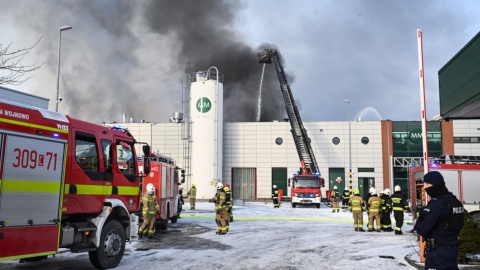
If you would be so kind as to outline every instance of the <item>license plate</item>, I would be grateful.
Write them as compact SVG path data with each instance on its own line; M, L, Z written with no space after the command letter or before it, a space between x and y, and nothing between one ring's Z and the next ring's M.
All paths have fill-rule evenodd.
M311 203L311 200L301 200L302 203Z

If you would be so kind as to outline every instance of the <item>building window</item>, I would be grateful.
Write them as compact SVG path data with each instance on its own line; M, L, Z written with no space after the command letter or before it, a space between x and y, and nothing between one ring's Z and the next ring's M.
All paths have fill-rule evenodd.
M374 172L374 168L358 168L358 172Z
M362 137L361 142L363 143L361 144L367 145L369 142L369 138L367 137Z
M454 143L479 143L479 137L454 137Z
M332 140L332 142L334 145L338 145L340 143L340 139L338 137L334 137Z
M276 138L275 143L278 145L282 145L283 143L283 139L281 137L277 137L279 138Z

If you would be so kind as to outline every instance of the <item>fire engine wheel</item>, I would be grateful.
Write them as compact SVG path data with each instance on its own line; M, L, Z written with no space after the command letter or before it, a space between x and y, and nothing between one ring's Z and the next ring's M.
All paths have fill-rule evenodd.
M170 221L171 219L171 223L177 223L178 217L178 215L174 215L176 216L171 217Z
M292 208L296 208L296 203L292 203Z
M160 218L159 221L159 228L162 230L167 230L168 226L168 219L169 221L168 217L170 216L169 205L167 205L166 217L165 220L164 220Z
M320 208L320 203L318 204L316 204L316 208Z
M126 238L124 229L120 222L116 220L109 220L103 228L101 234L101 241L99 247L94 251L89 251L89 258L92 264L95 268L102 269L114 268L119 264L124 254Z

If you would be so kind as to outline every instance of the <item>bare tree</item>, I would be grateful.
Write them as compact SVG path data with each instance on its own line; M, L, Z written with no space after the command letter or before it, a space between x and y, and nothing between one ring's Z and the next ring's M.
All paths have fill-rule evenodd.
M9 51L11 46L13 42L8 45L7 47L3 48L2 44L0 44L0 85L4 85L8 84L13 85L19 85L23 83L33 76L23 77L28 73L32 72L40 68L44 63L40 64L34 63L29 65L25 65L21 63L21 62L26 55L31 52L32 49L37 46L43 37L42 35L37 42L33 46L26 48L21 49L14 51Z

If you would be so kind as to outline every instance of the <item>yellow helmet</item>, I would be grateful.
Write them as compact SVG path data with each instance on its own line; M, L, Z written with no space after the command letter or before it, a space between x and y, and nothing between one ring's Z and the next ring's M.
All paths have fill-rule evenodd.
M192 188L195 188L195 184L193 182L192 184Z
M353 192L354 195L360 195L360 193L359 189L355 189Z

